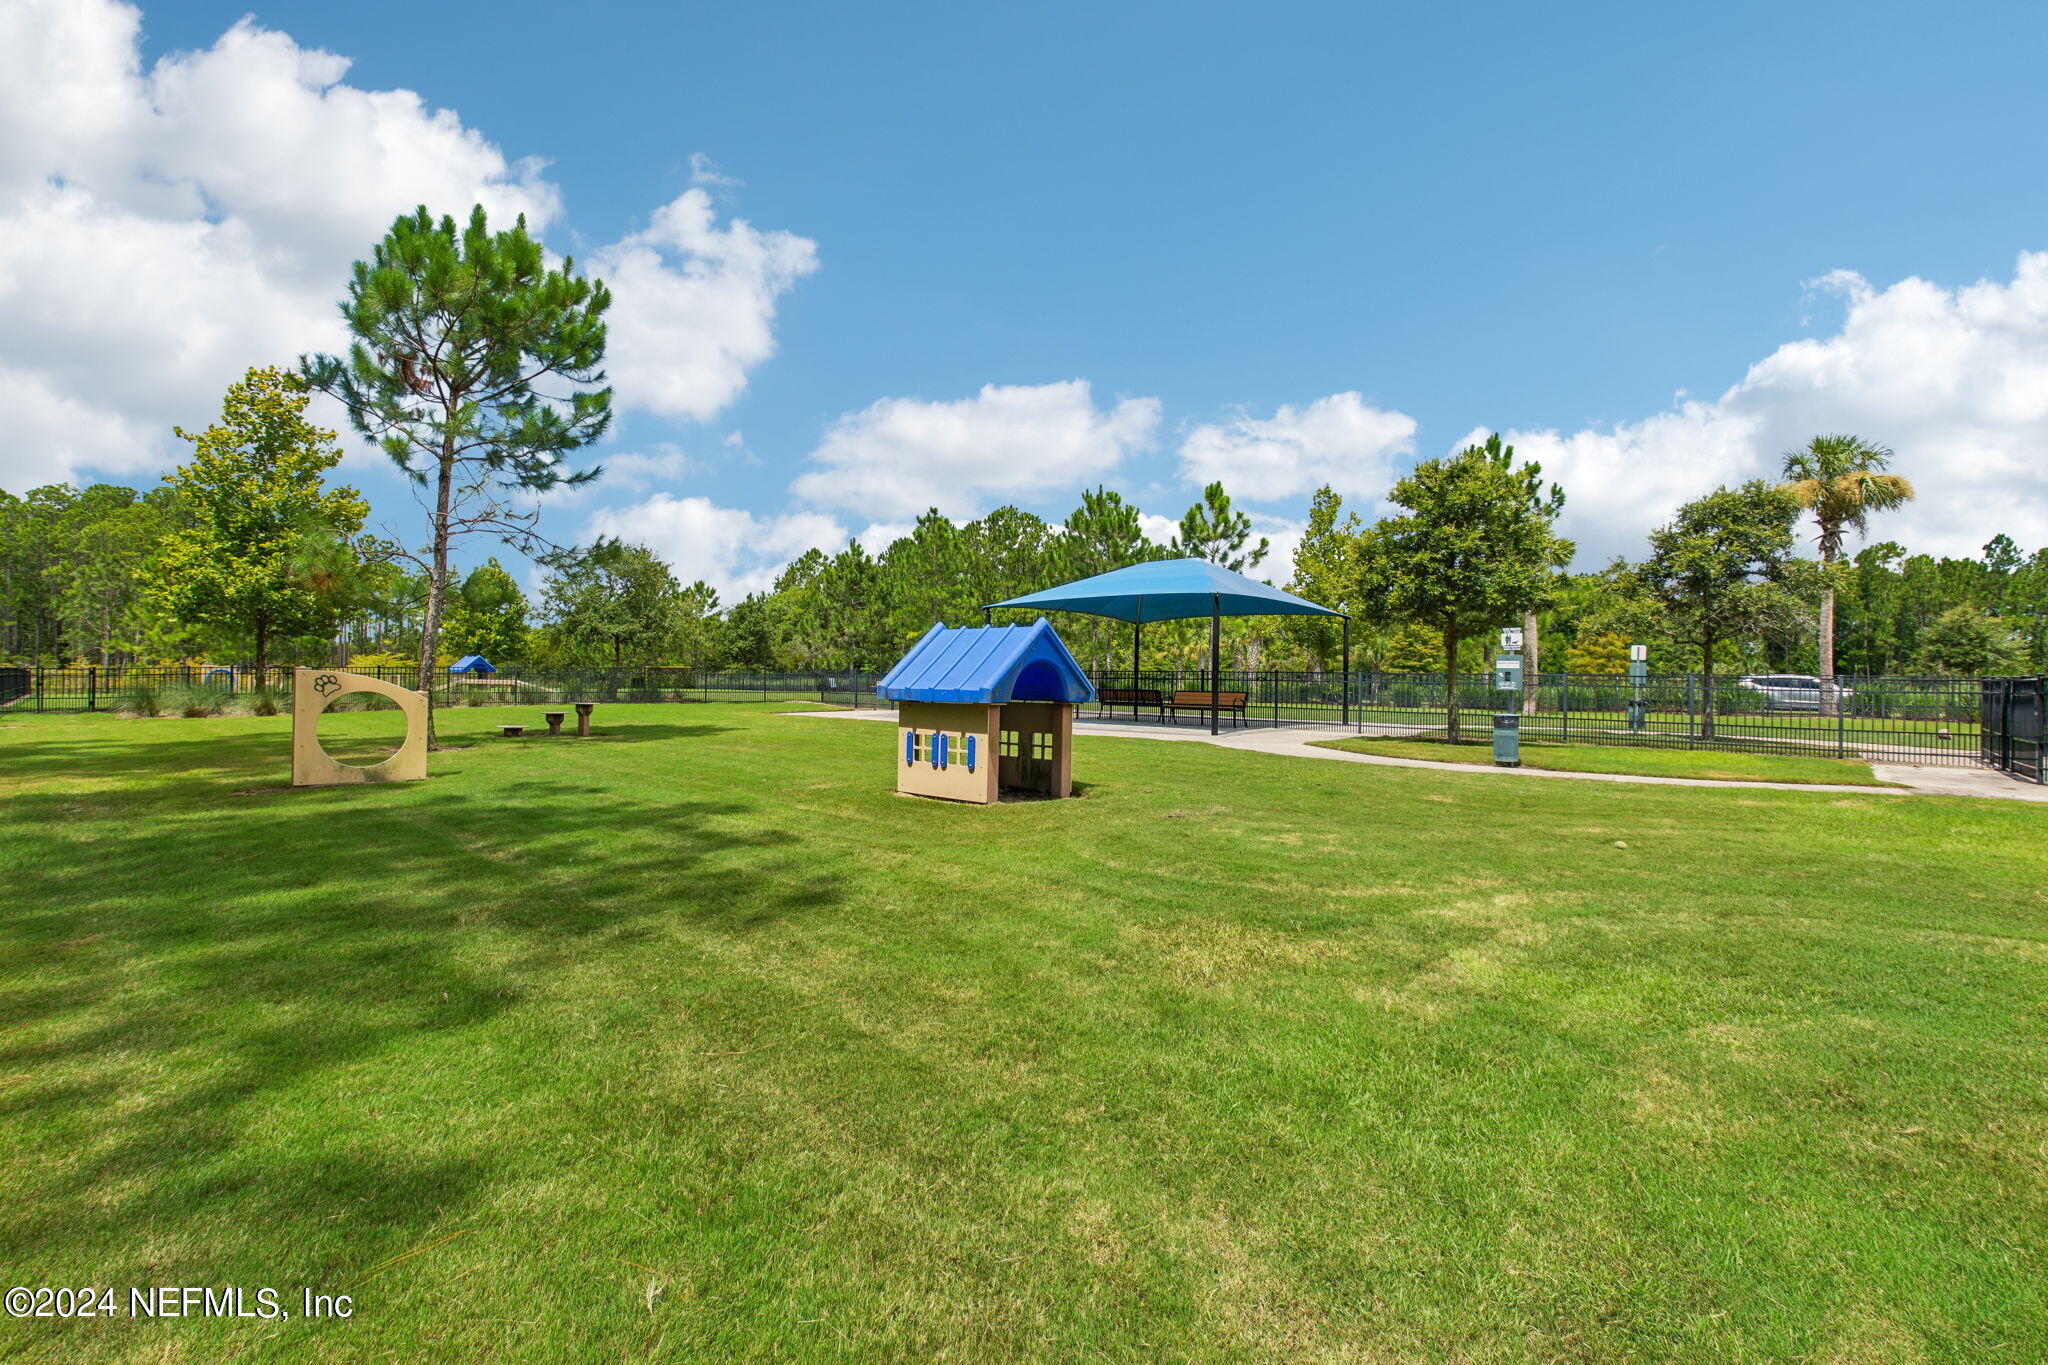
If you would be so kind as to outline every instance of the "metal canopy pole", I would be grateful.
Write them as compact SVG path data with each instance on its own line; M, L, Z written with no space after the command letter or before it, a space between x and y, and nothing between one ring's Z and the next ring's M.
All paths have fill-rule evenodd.
M1141 594L1137 599L1137 615L1133 622L1134 632L1132 659L1132 711L1134 723L1139 719L1139 692L1140 646L1142 631L1142 610L1143 598Z
M1341 720L1343 724L1349 725L1349 718L1350 647L1349 636L1350 617L1344 616L1342 627L1342 649Z
M1210 647L1211 734L1215 737L1219 732L1220 688L1220 594L1212 595L1212 623Z

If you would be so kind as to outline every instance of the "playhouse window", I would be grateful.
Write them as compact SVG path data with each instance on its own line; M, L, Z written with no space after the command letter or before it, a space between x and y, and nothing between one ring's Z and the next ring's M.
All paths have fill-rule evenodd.
M1035 732L1032 737L1032 750L1031 755L1034 760L1050 760L1053 756L1053 735L1045 732Z
M1019 732L1014 730L1005 730L1000 732L999 741L999 755L1003 757L1017 757L1019 753Z
M924 760L927 752L926 745L926 737L922 732L913 730L910 734L910 760L913 764Z

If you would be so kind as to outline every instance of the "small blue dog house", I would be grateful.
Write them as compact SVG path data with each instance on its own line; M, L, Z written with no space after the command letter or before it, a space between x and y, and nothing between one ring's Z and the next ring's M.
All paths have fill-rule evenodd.
M933 627L876 684L876 696L898 703L899 725L896 758L898 792L984 804L995 802L1004 788L1060 797L1072 796L1071 750L1074 707L1094 699L1093 685L1044 617L1029 626Z
M497 671L486 658L480 655L469 655L461 658L448 669L451 674L491 675Z

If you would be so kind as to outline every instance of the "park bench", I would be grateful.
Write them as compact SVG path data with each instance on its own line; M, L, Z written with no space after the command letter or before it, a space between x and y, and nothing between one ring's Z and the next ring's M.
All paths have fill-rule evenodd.
M1097 691L1098 702L1106 710L1114 706L1147 707L1157 709L1163 721L1166 703L1162 693L1155 689L1119 688L1102 688Z
M1208 713L1213 708L1220 712L1232 715L1234 719L1246 717L1249 694L1241 692L1176 691L1165 707L1177 717L1181 711Z
M500 725L501 733L504 737L522 737L527 727L517 724Z

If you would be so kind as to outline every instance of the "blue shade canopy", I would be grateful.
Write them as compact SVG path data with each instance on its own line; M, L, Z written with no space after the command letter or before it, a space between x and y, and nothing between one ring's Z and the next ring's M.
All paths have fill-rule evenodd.
M991 605L990 607L1072 611L1132 622L1147 622L1208 616L1313 615L1339 617L1345 615L1207 561L1184 558L1142 563Z
M997 704L1030 701L1081 703L1094 699L1094 690L1089 679L1044 617L1029 626L948 627L936 623L875 685L876 696L891 701Z
M448 669L451 674L492 674L497 671L482 655L469 655L461 658Z

